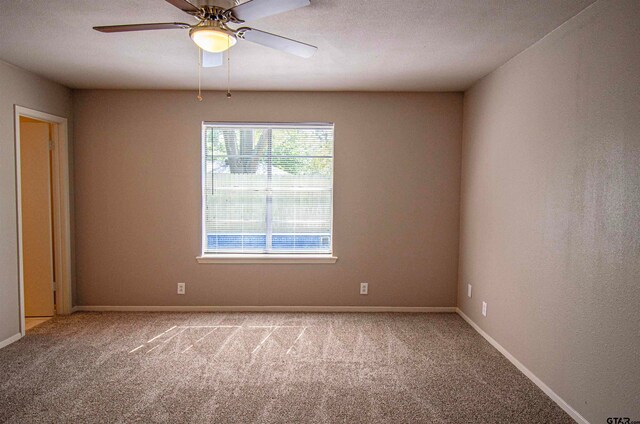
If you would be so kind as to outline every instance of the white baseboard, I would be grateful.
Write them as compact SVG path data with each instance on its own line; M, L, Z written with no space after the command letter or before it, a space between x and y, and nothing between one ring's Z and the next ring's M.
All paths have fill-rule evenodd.
M568 414L580 424L588 424L590 423L566 402L524 365L519 361L509 352L458 308L456 308L459 315L494 347L514 365L546 394Z
M21 332L16 334L2 341L0 341L0 349L5 347L20 339L22 336Z
M456 313L457 307L398 307L376 306L76 306L74 311L113 311L126 312L124 311L137 312L391 312L414 313Z
M71 308L71 312L70 313L72 314L78 311L79 311L78 306L74 306Z

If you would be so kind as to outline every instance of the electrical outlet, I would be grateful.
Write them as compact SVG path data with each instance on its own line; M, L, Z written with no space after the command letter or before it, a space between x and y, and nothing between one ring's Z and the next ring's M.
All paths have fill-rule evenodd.
M367 295L368 293L368 283L361 283L360 286L360 294L363 295Z
M468 292L467 294L470 299L472 296L472 288L471 284L468 284Z
M482 315L486 317L487 315L487 303L483 301L482 304Z
M182 295L184 295L186 291L186 283L178 283L177 286L177 294Z

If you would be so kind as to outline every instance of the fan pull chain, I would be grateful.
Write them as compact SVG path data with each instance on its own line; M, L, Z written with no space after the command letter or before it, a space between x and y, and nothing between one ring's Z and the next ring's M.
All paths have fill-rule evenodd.
M228 44L227 53L227 93L226 95L227 99L231 99L232 96L230 90L230 40L228 36L227 40Z
M202 60L202 51L199 47L198 50L198 91L197 100L201 102L203 101L203 98L201 94L201 80Z

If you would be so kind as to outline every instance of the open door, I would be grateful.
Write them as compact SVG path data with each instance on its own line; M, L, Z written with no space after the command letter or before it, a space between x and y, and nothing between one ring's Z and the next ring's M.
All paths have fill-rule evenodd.
M25 317L42 317L53 316L55 312L54 299L54 286L52 220L51 162L50 149L51 124L33 119L20 117L20 164L21 186L22 249Z

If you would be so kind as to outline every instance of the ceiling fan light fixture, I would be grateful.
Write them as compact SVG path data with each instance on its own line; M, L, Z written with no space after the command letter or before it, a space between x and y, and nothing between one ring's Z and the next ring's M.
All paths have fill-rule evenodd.
M214 53L220 53L225 51L236 44L237 40L236 36L229 32L212 26L201 26L199 27L195 27L191 29L189 34L191 38L201 49Z

